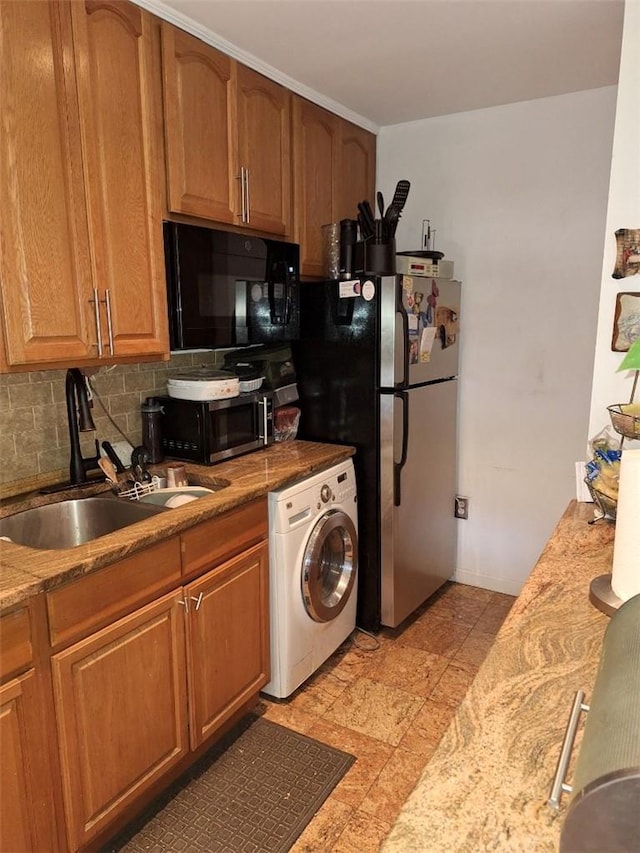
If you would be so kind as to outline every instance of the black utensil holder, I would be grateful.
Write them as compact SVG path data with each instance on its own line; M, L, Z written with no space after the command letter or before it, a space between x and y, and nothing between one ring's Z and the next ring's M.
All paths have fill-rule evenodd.
M396 275L396 248L395 239L386 242L378 243L371 241L362 241L355 244L355 274L388 275Z

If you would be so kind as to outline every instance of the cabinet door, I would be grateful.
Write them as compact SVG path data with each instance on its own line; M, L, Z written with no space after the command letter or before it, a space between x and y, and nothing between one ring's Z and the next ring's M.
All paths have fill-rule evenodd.
M339 177L340 190L335 211L334 221L346 218L355 219L358 213L357 204L365 199L369 200L373 210L375 199L376 160L376 136L365 130L344 120L340 120L341 131Z
M68 5L51 2L0 2L0 75L2 79L2 99L0 145L0 287L4 313L4 337L7 365L79 360L96 355L96 338L89 300L91 293L91 272L87 218L84 193L75 74L71 53L71 25Z
M151 17L136 5L116 0L86 0L71 3L74 45L77 73L95 284L102 301L105 357L159 354L169 352L167 308L162 235L158 153L155 135L156 119L153 79L154 61Z
M291 216L291 172L290 149L291 119L291 95L287 89L244 66L237 65L237 105L239 166L249 171L246 195L246 205L248 212L246 224L249 228L274 234L284 235L289 233Z
M337 171L340 153L339 142L339 125L336 116L307 100L294 96L293 103L294 218L295 226L295 239L300 245L300 265L302 275L324 276L322 226L332 222L338 193Z
M235 224L239 189L236 166L235 121L235 91L232 79L232 59L192 36L167 23L162 22L162 57L164 88L164 121L167 167L169 210L197 216L219 222Z
M184 634L184 619L181 592L169 594L52 657L52 668L63 781L63 790L69 847L74 851L89 841L188 752Z
M263 542L210 572L185 588L189 605L187 624L187 645L189 661L189 692L191 745L194 750L267 683L270 677L269 656L268 544Z
M49 816L52 810L51 779L43 762L46 751L41 738L33 731L42 709L36 694L35 674L32 670L0 687L0 738L2 757L0 764L0 790L2 794L2 817L0 821L0 851L32 851L52 849L55 843L51 835L43 835L41 812L43 806L48 806Z

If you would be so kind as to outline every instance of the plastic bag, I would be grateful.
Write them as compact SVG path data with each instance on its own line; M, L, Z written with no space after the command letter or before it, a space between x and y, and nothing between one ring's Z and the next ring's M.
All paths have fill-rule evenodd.
M613 500L617 500L621 453L619 437L609 427L605 427L600 433L590 440L589 445L592 457L586 464L586 481L590 488Z

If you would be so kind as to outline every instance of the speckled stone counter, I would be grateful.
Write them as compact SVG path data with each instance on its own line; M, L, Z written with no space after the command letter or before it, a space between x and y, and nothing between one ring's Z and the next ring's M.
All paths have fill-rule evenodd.
M190 484L220 489L212 494L175 509L171 509L77 547L61 550L37 550L0 540L0 609L4 609L44 590L51 589L72 579L95 570L210 518L281 488L350 457L355 451L350 447L301 441L275 443L268 448L209 467L185 463ZM85 490L46 496L36 493L3 501L0 507L0 516L65 498L75 498L105 491L107 485L102 483Z
M568 798L564 797L560 812L551 812L546 803L575 690L584 688L588 702L601 652L603 638L609 619L588 602L590 580L611 570L614 527L608 522L587 523L593 516L593 505L570 503L500 631L494 644L439 746L401 812L382 848L384 852L467 853L482 851L556 851ZM579 748L581 727L574 752Z

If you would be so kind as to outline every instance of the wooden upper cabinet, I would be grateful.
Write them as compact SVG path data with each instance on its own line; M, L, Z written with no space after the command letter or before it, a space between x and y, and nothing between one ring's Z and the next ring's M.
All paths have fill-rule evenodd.
M340 119L341 135L339 172L340 178L335 220L347 218L355 219L358 213L357 204L365 199L369 200L373 210L375 201L376 155L376 136L360 127Z
M324 276L322 225L336 221L336 202L338 195L338 167L340 156L340 127L338 117L301 97L293 96L294 219L295 225L294 238L300 245L300 267L302 275Z
M106 317L106 357L168 353L168 327L158 172L159 156L154 135L156 105L154 101L154 60L151 16L136 5L116 0L87 0L71 3L83 146L86 160L86 179L95 286L103 303Z
M250 228L284 236L290 231L291 209L291 172L290 149L291 121L291 94L287 89L244 66L237 64L237 77L238 164L240 169L245 169L245 224Z
M44 367L168 353L169 346L159 184L159 158L155 143L160 105L155 103L154 74L159 74L152 43L150 15L131 3L93 0L37 2L0 2L0 72L3 81L2 130L0 137L0 290L2 297L4 357L0 359L0 369L35 365Z
M232 77L232 60L224 54L173 26L163 22L161 26L166 157L169 210L232 224L236 222L236 198L238 194L236 171L237 148L235 141L235 81Z
M277 235L288 234L291 226L290 95L288 90L240 64L198 39L163 21L162 26L162 50L165 140L169 210Z
M2 295L6 362L9 366L66 359L79 360L96 355L95 327L88 299L91 274L74 65L72 61L71 23L68 5L51 2L16 2L0 2L0 74L2 78L2 101L0 147L0 291Z

